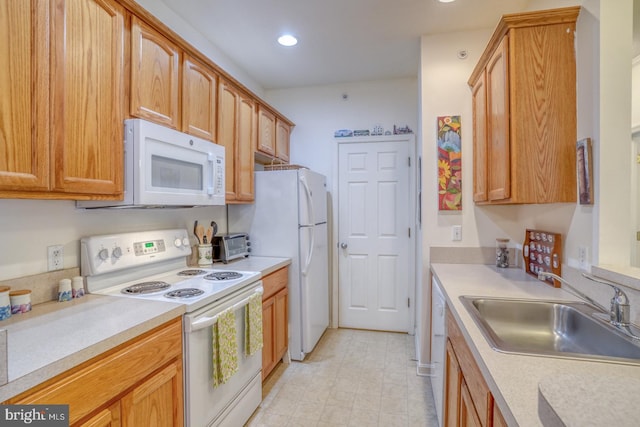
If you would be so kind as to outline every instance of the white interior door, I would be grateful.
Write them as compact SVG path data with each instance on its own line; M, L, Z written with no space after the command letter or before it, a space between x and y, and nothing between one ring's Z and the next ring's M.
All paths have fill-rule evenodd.
M410 196L409 143L405 141L389 142L344 143L339 145L338 243L339 295L339 326L365 329L410 332L409 296L410 292L410 249L412 240L410 236Z

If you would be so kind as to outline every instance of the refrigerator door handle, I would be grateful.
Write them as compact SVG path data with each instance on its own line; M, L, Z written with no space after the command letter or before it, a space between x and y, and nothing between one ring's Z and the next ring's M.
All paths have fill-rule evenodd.
M309 211L309 216L307 224L300 224L303 225L314 225L315 223L314 207L311 189L310 188L303 174L299 179L305 191L305 194Z
M303 276L307 276L308 271L312 260L315 243L315 233L314 226L311 226L307 227L303 227L311 232L311 237L309 245L308 252L304 265L301 272Z

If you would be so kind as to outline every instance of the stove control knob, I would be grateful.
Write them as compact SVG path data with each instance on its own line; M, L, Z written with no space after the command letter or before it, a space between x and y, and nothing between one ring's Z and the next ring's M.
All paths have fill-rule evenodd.
M109 257L108 249L104 248L99 251L98 256L102 261L106 261Z
M182 239L181 239L177 237L178 238L175 238L174 242L174 246L178 248L180 248L182 245Z
M182 245L186 247L189 247L190 246L190 242L188 237L184 237L182 240Z
M119 247L115 247L112 252L112 254L113 258L118 259L122 256L122 249Z

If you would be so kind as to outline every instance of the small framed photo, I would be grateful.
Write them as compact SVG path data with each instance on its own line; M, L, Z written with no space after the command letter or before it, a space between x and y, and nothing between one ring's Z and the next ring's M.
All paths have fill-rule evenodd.
M579 198L579 204L584 205L592 205L594 202L593 179L593 172L592 143L590 138L585 138L578 141L576 147L577 153L577 171Z

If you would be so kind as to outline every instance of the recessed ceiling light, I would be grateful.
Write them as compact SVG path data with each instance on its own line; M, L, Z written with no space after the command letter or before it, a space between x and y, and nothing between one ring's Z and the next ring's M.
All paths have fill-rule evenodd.
M293 35L285 34L287 35L283 35L278 38L278 43L284 46L290 47L296 45L298 41Z
M456 1L454 0L437 0L441 3L450 3Z

